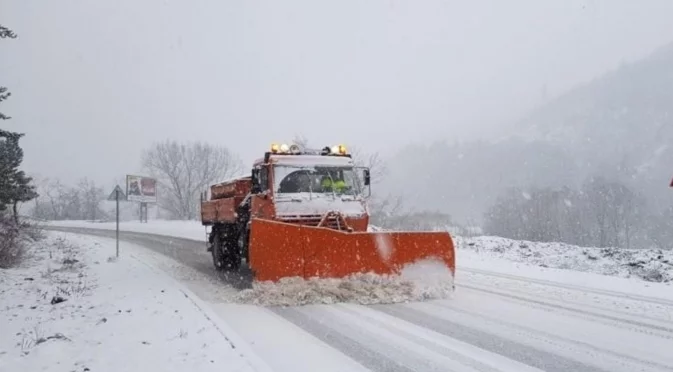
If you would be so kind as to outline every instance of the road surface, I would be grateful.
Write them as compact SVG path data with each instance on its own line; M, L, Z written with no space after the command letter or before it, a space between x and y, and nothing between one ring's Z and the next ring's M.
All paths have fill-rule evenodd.
M200 292L200 296L250 344L253 350L275 371L513 371L574 371L673 371L673 301L591 288L590 284L579 286L458 267L457 293L453 299L419 303L363 306L354 304L312 305L297 307L262 307L217 301L217 296ZM121 232L121 239L171 257L235 290L250 286L246 277L215 272L203 242L143 233ZM81 228L49 227L49 229L114 238L114 231Z

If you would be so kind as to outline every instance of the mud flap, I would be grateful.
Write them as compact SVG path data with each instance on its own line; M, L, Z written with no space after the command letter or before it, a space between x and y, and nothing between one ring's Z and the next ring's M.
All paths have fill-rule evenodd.
M440 262L455 274L455 251L453 241L447 232L343 232L327 228L304 226L253 218L251 226L249 251L251 268L257 281L276 281L281 278L298 276L307 279L312 277L329 278L341 278L356 273L399 274L405 265L428 259Z

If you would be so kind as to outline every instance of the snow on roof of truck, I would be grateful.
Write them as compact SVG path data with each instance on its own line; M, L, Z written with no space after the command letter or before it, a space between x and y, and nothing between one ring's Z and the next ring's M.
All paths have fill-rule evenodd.
M276 164L298 166L323 165L324 166L337 166L354 165L354 162L352 158L344 156L312 155L284 155L274 154L270 156L270 162Z
M247 180L251 179L251 176L249 175L241 175L237 176L233 176L227 179L219 181L214 185L217 185L226 184L241 180Z

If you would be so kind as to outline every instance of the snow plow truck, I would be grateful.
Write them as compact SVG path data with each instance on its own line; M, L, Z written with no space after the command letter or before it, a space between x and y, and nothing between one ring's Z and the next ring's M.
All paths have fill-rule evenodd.
M343 278L356 273L399 274L406 265L422 260L433 260L446 266L453 276L455 272L455 253L453 241L448 232L407 232L369 231L369 216L367 202L371 194L371 177L369 168L357 166L345 146L339 145L316 150L304 149L297 145L273 144L263 157L254 162L250 176L242 177L213 185L202 194L201 207L202 225L209 227L207 249L211 254L216 270L238 270L244 260L252 272L254 281L277 281L285 277L320 278Z

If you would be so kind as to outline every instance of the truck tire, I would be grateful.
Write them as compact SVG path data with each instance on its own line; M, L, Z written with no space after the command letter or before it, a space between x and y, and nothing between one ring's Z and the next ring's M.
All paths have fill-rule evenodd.
M231 242L227 246L227 252L225 255L225 265L226 269L235 271L239 269L241 265L241 256L237 246Z
M211 252L212 254L213 262L214 266L217 271L223 271L225 268L225 259L223 253L223 246L220 232L216 232L213 237L212 248Z
M219 271L234 271L239 269L241 264L241 254L237 244L237 239L235 225L229 225L223 224L214 229L213 236L213 250L212 248L213 261L215 268Z
M249 226L245 226L242 230L236 243L239 248L240 251L243 259L244 257L249 266L249 237L250 231Z

